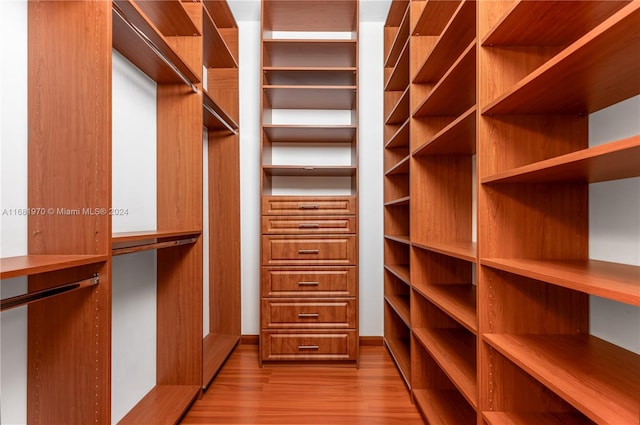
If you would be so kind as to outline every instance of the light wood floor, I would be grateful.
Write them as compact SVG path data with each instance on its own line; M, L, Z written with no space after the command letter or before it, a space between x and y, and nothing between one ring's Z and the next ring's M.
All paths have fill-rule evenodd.
M409 393L385 348L381 347L361 347L360 368L347 367L268 365L261 369L258 364L258 350L256 345L239 345L202 398L195 403L183 419L182 424L300 424L349 425L366 424L411 425L424 423L416 407L411 404Z

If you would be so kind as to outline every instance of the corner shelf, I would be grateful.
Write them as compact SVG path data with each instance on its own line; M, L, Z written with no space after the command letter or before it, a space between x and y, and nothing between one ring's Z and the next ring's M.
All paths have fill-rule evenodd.
M0 279L7 279L44 273L100 263L107 261L108 255L27 255L20 256L0 258Z
M409 295L385 295L385 299L388 305L395 311L398 316L404 323L408 328L410 325L410 318Z
M410 120L406 120L400 127L389 139L386 143L384 147L387 149L391 148L404 147L409 147L409 136Z
M142 32L151 43L157 48L159 53L164 56L193 84L200 83L199 73L193 70L170 45L166 39L155 26L132 0L118 0L114 1L112 34L113 38L113 47L117 50L153 80L159 83L180 83L184 81L176 74L174 69L163 60L126 21L127 20ZM124 18L117 13L115 7L117 7L122 11Z
M412 245L416 248L434 252L456 258L473 263L477 263L477 243L469 241L452 241L448 242L439 242L419 243L413 242Z
M410 103L409 88L407 88L402 94L398 100L385 120L385 124L389 125L396 124L400 124L405 122L409 116L410 108Z
M409 85L409 40L407 40L401 53L386 82L384 90L389 91L396 91L403 90Z
M433 304L459 323L475 335L478 335L478 326L476 300L476 287L471 284L439 284L419 285L414 282L413 289L427 299Z
M391 265L387 264L383 267L387 270L402 281L408 285L412 284L411 283L410 276L410 271L408 266L398 265Z
M413 151L412 156L453 154L458 155L475 155L476 151L476 113L478 108L474 105L431 138Z
M638 22L640 22L640 2L632 2L575 42L487 105L482 110L482 115L507 114L563 113L591 113L640 93L640 61L635 59L640 48L640 36L638 36ZM571 75L571 78L558 78L562 75Z
M409 172L409 168L410 156L408 155L384 173L386 174L384 175L408 174Z
M597 423L634 423L640 416L640 402L637 396L640 392L640 370L637 366L639 356L595 337L584 335L529 335L485 334L482 338L502 354Z

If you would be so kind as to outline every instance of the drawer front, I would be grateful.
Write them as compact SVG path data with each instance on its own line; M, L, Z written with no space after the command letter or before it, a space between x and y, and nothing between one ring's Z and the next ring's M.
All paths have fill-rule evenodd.
M262 268L262 288L261 293L262 297L347 297L356 295L356 267L347 267L343 268L311 269L278 269Z
M267 234L347 234L356 232L355 225L356 221L354 216L315 216L311 217L301 216L262 216L262 233Z
M261 325L262 329L305 328L320 328L347 329L356 327L356 306L355 299L343 300L318 301L280 300L262 299Z
M355 197L263 197L262 204L262 214L267 215L354 215L356 210Z
M356 255L355 236L347 236L307 237L301 236L262 236L262 258L264 266L303 265L355 265Z
M281 361L300 360L318 361L329 360L355 361L357 353L357 339L355 331L321 332L268 332L261 333L261 351L263 360Z

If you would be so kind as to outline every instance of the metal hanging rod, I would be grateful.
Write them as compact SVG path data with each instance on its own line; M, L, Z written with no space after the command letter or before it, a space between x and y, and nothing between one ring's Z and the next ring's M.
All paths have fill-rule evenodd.
M1 300L0 305L0 311L3 311L45 299L72 291L96 285L99 283L99 277L96 273L94 277L49 288Z
M112 250L112 255L114 256L137 252L144 250L159 249L174 247L190 244L196 243L198 239L196 236L191 238L169 241L159 242L141 245L136 245L128 247L116 248Z
M147 36L144 32L131 23L114 0L112 3L112 9L138 36L160 59L168 65L171 70L191 88L194 93L198 93L198 89L196 85L187 78L169 58L168 59Z
M221 122L232 134L237 135L238 135L238 131L235 129L228 123L214 110L208 105L205 103L203 103L204 108Z

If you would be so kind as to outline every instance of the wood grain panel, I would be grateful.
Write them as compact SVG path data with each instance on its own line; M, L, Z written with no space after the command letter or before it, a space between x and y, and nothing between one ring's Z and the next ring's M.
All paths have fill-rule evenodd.
M356 197L290 197L264 196L262 199L262 213L268 215L348 215L355 214L356 208Z
M294 216L262 216L262 234L333 234L356 233L356 221L354 216L314 216L310 217Z
M307 236L262 236L262 262L264 266L305 265L352 265L356 264L357 257L355 236L321 236L317 237Z
M328 300L280 299L262 299L261 329L294 329L298 328L311 329L317 329L328 328L335 329L356 328L356 312L355 299L334 299Z
M261 348L263 360L278 361L306 360L317 361L334 360L349 361L356 361L357 351L357 340L355 331L270 331L261 333Z
M262 268L262 297L336 297L355 296L357 292L355 271L355 267L337 268L328 268L324 267L320 269L306 268L283 269L267 268Z

